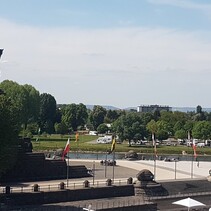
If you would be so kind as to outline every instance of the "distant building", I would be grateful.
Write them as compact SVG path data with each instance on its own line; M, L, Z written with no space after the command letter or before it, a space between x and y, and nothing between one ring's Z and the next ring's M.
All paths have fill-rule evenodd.
M168 106L154 105L142 105L137 107L137 112L148 112L163 111L171 111L172 109L172 108Z

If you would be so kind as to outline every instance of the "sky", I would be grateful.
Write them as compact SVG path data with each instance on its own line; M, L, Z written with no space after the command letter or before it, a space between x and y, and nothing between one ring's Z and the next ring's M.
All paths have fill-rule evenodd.
M173 107L195 107L199 104L203 107L211 107L210 81L211 77L211 0L206 0L0 0L0 48L5 49L0 61L0 81L11 80L21 84L29 84L33 86L41 93L48 93L55 97L56 101L63 104L79 103L97 105L110 105L120 108L135 107L141 105L149 105L153 104L166 105Z

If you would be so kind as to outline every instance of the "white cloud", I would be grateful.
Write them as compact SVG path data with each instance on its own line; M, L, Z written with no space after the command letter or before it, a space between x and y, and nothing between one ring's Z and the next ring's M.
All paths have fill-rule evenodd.
M154 4L158 4L174 6L187 9L193 9L205 11L211 10L211 4L205 4L201 2L200 3L196 3L192 1L188 0L146 0L150 3Z
M2 33L0 35L1 48L5 49L2 60L7 60L7 63L0 62L1 76L0 81L7 79L13 80L22 83L28 83L33 85L42 92L48 92L55 96L59 103L81 102L87 104L110 104L122 107L131 105L135 106L143 103L183 105L199 104L198 100L206 102L207 98L203 100L201 95L195 96L196 100L187 98L196 88L192 85L198 83L203 90L207 85L199 81L201 77L206 82L211 75L211 52L211 37L209 32L192 32L161 28L137 28L95 29L85 30L74 28L35 28L28 26L24 26L8 22L4 20L0 20L0 26ZM181 93L181 102L176 98L172 97L172 93L176 94ZM159 93L152 97L155 92ZM168 85L168 92L165 90ZM206 77L201 75L206 73Z

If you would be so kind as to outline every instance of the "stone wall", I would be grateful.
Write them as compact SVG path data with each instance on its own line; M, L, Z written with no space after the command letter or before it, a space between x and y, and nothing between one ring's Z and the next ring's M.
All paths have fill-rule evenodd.
M20 193L2 194L0 195L0 199L1 203L9 204L14 206L21 205L43 204L55 203L73 201L77 201L91 199L109 198L113 197L117 197L134 196L134 187L131 185L126 185L122 186L114 186L104 187L88 188L71 190L69 189L55 191L45 192L40 192Z
M66 161L60 160L49 160L45 159L45 157L44 153L25 153L19 155L17 162L13 169L7 172L0 178L0 182L14 182L35 181L45 180L60 179L65 179L67 176L67 168ZM69 166L69 178L78 178L90 176L88 173L87 168L83 165L79 165L81 166Z

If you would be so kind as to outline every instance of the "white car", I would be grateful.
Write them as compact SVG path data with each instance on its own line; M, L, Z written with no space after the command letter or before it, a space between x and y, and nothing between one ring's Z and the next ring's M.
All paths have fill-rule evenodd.
M205 143L197 143L197 147L205 147Z

